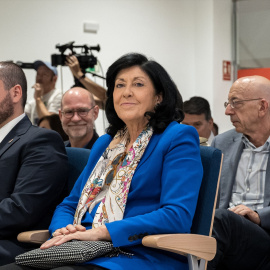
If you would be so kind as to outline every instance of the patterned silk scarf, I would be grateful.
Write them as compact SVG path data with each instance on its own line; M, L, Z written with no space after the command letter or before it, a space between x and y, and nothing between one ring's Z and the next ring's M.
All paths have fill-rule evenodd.
M123 219L125 209L130 186L133 175L150 140L153 133L152 127L146 127L140 134L127 153L125 153L125 148L128 143L129 135L127 129L122 130L117 133L105 151L100 158L88 179L82 192L76 211L74 218L74 225L80 224L83 217L87 210L91 213L96 204L100 203L95 215L92 226L94 228L110 222Z

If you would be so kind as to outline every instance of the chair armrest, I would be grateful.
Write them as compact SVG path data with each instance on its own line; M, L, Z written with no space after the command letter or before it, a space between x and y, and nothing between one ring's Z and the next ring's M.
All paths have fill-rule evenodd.
M190 234L165 234L163 235L151 235L147 236L142 239L142 244L147 247L156 248L184 255L190 254L195 256L200 259L204 259L208 261L213 259L216 253L216 240L212 237L202 235Z
M47 230L37 230L33 231L28 231L20 233L17 237L17 240L20 242L32 243L41 244L48 240L50 237L49 231Z

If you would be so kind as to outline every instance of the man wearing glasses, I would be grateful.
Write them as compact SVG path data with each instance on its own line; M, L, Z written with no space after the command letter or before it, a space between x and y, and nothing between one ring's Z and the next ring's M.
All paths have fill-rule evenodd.
M70 89L63 95L61 105L61 110L59 110L59 114L63 129L69 137L69 141L66 143L66 147L75 147L91 149L94 143L97 139L99 137L94 128L94 123L98 116L99 111L99 107L95 103L93 96L90 92L83 88L79 87L75 87Z
M215 214L215 218L213 230L213 235L217 241L217 253L214 259L208 265L208 270L217 269L241 270L270 269L270 157L270 81L264 77L258 76L251 76L238 79L231 87L228 97L228 102L225 102L225 114L229 116L234 127L234 129L217 136L213 141L212 146L221 150L224 155L220 184L218 207Z

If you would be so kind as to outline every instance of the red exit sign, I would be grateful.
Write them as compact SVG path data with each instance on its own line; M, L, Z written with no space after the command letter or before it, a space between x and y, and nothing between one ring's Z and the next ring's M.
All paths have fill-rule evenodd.
M223 80L231 80L231 62L229 61L223 61Z

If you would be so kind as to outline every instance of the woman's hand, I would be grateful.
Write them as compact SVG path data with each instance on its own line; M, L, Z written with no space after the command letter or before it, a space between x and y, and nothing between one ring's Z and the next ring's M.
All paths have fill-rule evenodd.
M72 233L74 233L78 231L86 231L86 228L84 226L80 225L75 225L75 226L70 224L68 225L67 226L60 229L58 229L51 235L54 237L62 235L66 235Z
M65 228L62 228L58 230L54 231L60 234L56 236L42 244L40 248L45 249L49 248L53 246L57 246L69 241L76 239L76 240L87 241L98 241L102 240L106 241L110 241L111 239L110 235L105 225L103 225L100 227L92 229L86 230L85 227L78 225L75 227L73 225L69 225ZM84 228L84 230L76 230L78 226L80 226ZM68 234L62 233L67 230ZM71 232L70 230L74 231L74 228L76 231L75 232Z

